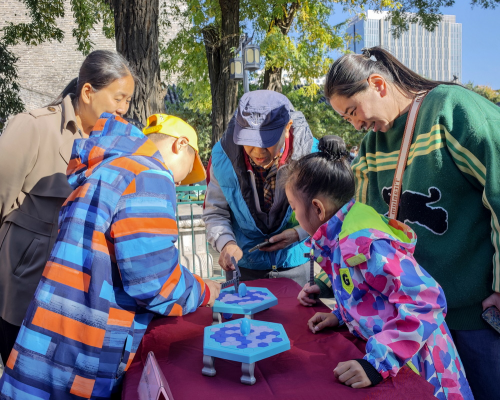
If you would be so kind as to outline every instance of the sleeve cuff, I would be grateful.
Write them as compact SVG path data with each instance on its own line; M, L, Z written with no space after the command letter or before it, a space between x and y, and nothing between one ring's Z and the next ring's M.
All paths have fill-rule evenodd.
M230 234L223 234L219 236L215 242L215 246L217 251L220 253L226 244L231 241L236 241L234 236Z
M383 381L383 377L382 376L372 364L368 361L364 359L355 359L361 366L372 384L372 386L374 386L382 382Z
M205 296L203 301L201 305L199 306L203 307L207 305L209 303L210 299L210 290L207 284L205 284Z
M335 309L331 312L338 318L339 322L339 326L341 326L345 324L345 322L343 320L339 310L337 309L339 308Z
M299 241L303 241L304 240L308 237L310 236L302 227L298 226L297 226L292 229L295 229L297 231L299 239Z

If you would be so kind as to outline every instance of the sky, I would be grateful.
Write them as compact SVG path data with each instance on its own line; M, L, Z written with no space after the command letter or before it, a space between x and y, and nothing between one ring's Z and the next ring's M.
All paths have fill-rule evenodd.
M472 7L469 0L456 0L453 7L442 8L442 13L446 15L456 15L456 22L462 24L462 71L463 79L462 83L467 83L471 81L476 85L485 85L490 86L494 89L500 89L500 6L493 10L485 10L477 6ZM330 21L334 24L341 22L350 17L349 14L343 13L341 7L338 7L335 12Z

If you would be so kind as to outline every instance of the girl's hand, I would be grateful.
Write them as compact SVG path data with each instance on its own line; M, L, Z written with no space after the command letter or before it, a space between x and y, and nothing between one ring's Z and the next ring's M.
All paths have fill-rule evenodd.
M354 360L352 360L345 362L340 362L334 370L334 376L341 382L348 386L350 386L353 388L362 388L370 386L372 383L366 374L360 363Z
M304 306L311 306L317 303L317 300L311 299L309 298L309 294L320 294L320 289L318 285L314 285L312 286L308 283L307 282L299 294L297 298L300 304Z
M339 320L334 314L330 313L325 313L317 312L308 322L308 326L311 331L315 333L327 327L335 327L339 325Z

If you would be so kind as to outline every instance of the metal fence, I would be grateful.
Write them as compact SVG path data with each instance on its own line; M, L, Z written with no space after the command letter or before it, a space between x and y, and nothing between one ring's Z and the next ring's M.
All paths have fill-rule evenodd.
M186 267L192 272L204 278L217 279L223 278L222 271L214 258L217 256L210 248L206 238L206 232L205 225L202 219L202 207L207 186L205 185L198 185L196 186L180 186L176 188L177 201L176 210L176 215L179 234L178 246L180 263Z

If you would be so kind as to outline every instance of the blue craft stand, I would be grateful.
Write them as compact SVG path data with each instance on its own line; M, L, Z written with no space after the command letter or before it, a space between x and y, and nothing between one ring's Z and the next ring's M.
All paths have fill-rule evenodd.
M205 327L204 332L203 359L204 366L202 370L202 374L208 376L215 376L216 372L214 365L214 358L218 358L225 359L242 363L242 376L240 380L243 384L253 385L256 381L254 374L255 362L275 355L290 349L290 342L284 329L281 324L255 320L250 320L250 333L246 336L242 335L240 325L243 318L211 326Z
M238 301L234 287L229 287L222 290L212 309L213 313L213 321L212 325L222 323L221 313L245 315L246 318L253 319L253 315L259 312L267 309L278 304L278 300L267 288L253 287L247 287L247 295L243 297L239 297L240 301L238 303L234 303L234 301ZM264 297L266 298L259 301L258 299ZM261 293L257 297L256 293ZM235 295L230 297L227 295Z

